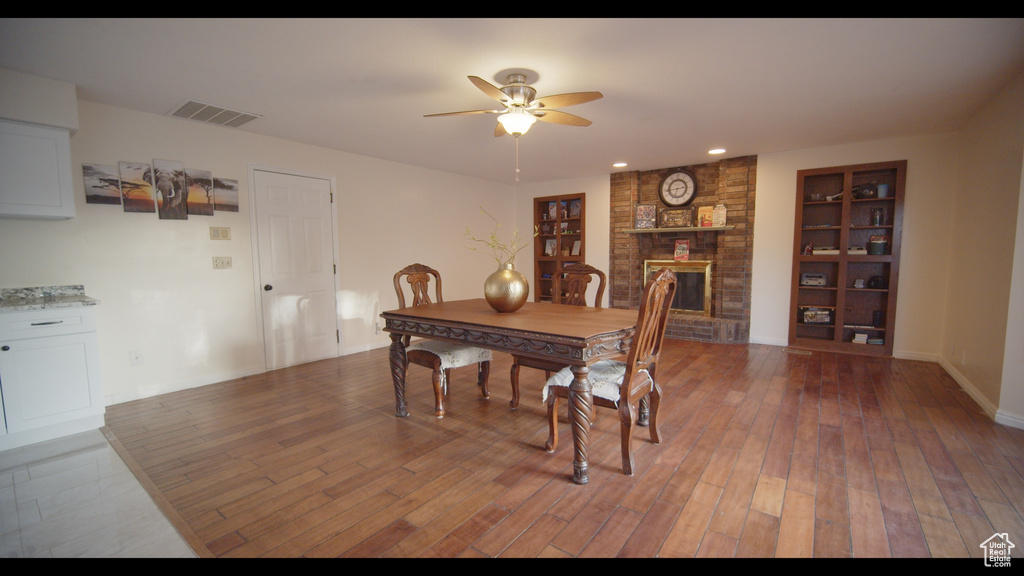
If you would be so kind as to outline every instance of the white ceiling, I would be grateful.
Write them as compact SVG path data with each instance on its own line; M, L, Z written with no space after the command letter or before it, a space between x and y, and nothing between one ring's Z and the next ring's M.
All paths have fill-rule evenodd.
M603 99L564 109L594 122L587 128L539 122L519 140L520 182L527 183L612 173L612 162L628 161L627 170L643 170L709 162L708 148L725 147L729 157L954 130L1024 70L1024 19L334 19L7 19L0 19L0 67L76 84L79 99L164 115L189 99L264 116L237 129L508 184L515 178L516 148L512 136L494 137L495 115L424 118L425 114L500 107L466 79L473 74L500 86L507 69L528 69L539 96L578 91L601 91Z

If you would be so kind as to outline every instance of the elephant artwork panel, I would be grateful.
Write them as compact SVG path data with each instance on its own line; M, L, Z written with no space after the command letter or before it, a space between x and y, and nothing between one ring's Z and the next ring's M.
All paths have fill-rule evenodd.
M150 163L121 161L118 163L121 186L121 196L125 212L152 213L156 211L152 179L152 167Z
M205 215L212 216L214 212L214 186L212 173L206 170L186 169L185 173L188 192L187 199L187 213L191 215Z
M187 201L189 193L183 163L179 161L153 160L151 176L153 184L157 194L158 204L158 214L160 219L179 219L183 220L188 218L187 207Z

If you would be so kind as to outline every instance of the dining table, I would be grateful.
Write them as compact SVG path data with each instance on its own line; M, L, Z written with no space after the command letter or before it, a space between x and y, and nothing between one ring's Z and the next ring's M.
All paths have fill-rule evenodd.
M495 351L558 361L571 368L574 378L569 388L569 416L574 448L572 481L578 484L588 484L588 460L589 438L593 416L592 386L588 379L589 367L599 360L620 356L628 352L637 320L637 311L625 309L580 306L542 302L527 302L515 312L499 312L490 307L484 298L437 302L387 311L380 314L385 322L384 330L390 334L389 362L394 386L397 417L408 417L408 410L405 397L407 361L404 341L406 336L426 338L469 344Z

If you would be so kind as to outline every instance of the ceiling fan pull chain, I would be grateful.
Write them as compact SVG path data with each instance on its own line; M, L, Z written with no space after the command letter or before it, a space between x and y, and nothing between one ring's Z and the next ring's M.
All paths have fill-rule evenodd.
M515 143L516 168L515 170L516 174L515 178L515 182L519 182L519 171L520 173L519 164L519 158L518 143L519 139L518 134L514 135Z

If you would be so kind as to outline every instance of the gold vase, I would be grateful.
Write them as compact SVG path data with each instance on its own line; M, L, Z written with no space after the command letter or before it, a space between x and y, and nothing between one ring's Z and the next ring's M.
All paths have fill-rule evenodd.
M513 312L521 308L528 298L529 290L529 284L526 276L515 270L513 264L509 263L501 266L485 280L484 288L486 300L491 307L497 311L503 313Z

